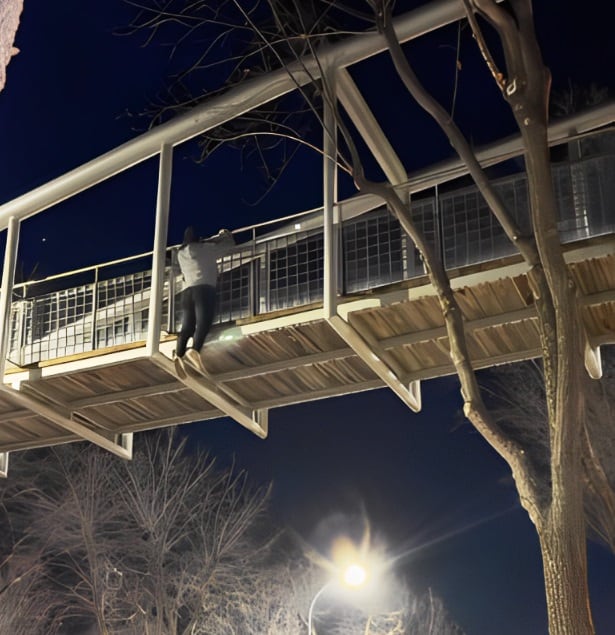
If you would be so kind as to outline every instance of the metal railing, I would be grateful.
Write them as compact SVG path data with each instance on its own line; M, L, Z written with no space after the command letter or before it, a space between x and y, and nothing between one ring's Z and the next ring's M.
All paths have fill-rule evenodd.
M50 359L146 340L152 272L139 270L112 277L108 272L119 266L137 268L151 253L123 259L40 281L16 285L11 309L8 360L22 366ZM219 289L215 324L227 324L239 319L321 301L323 296L323 228L317 212L302 217L312 221L286 224L285 229L265 235L258 238L254 227L246 229L252 236L219 261ZM505 257L516 252L474 186L412 200L412 217L444 260L447 270ZM609 133L577 147L579 160L554 164L552 172L559 208L559 228L563 243L615 232L615 133ZM415 247L385 206L341 222L339 272L340 294L350 294L424 275L424 267ZM495 184L521 228L529 232L529 212L526 174L520 173L497 180ZM175 332L182 319L177 295L182 290L182 279L170 265L166 270L162 318L168 332ZM587 156L598 148L600 156Z

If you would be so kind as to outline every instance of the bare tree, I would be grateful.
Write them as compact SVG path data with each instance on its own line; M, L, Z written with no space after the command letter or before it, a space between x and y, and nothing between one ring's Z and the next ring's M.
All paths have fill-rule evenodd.
M20 482L20 465L16 463L11 486L21 490L7 508L12 518L24 518L20 543L7 550L9 559L31 559L39 577L33 579L45 592L38 600L29 596L34 586L26 587L16 598L22 602L46 602L36 627L28 631L32 635L59 631L61 624L84 630L93 623L98 634L172 635L200 633L200 625L220 602L232 603L238 595L248 607L252 604L245 586L256 573L263 557L269 553L273 537L268 527L260 527L268 491L251 489L244 473L214 469L214 462L201 452L186 453L184 444L169 434L147 436L132 462L126 464L96 449L70 446L57 448L37 474L27 470ZM210 633L229 633L234 625L226 623Z
M70 445L55 450L53 456L32 461L21 454L3 491L13 536L20 539L3 544L4 560L0 565L0 629L16 635L58 635L65 632L91 632L100 635L286 635L305 632L310 603L329 575L306 555L298 541L282 538L262 516L268 492L251 490L243 473L216 470L213 462L201 453L185 454L185 443L176 443L169 433L145 437L145 446L129 464L96 449ZM337 599L323 603L317 617L330 633L386 635L429 633L433 635L461 635L461 631L449 620L439 600L416 600L403 584L388 584L382 596L359 597L356 606Z
M468 22L488 68L516 120L524 145L531 213L531 233L524 234L483 171L471 147L447 111L423 87L397 37L393 25L394 0L366 0L363 12L354 2L322 1L319 20L299 2L291 2L283 13L278 2L225 3L224 21L214 9L219 3L197 3L208 12L206 17L193 11L195 4L178 1L168 4L146 3L148 19L137 25L154 31L170 23L186 28L177 42L189 37L194 30L218 24L227 38L239 32L238 42L249 41L249 46L232 56L236 68L248 67L254 51L266 51L277 66L312 74L319 98L334 112L334 124L343 138L335 160L350 174L360 192L375 194L383 199L420 252L440 302L452 360L461 383L465 415L510 466L521 501L537 531L541 548L551 635L593 633L587 579L584 491L592 487L603 506L614 495L600 460L593 429L586 421L586 387L584 365L586 337L579 313L576 288L564 261L559 237L547 136L550 73L543 63L534 28L531 0L511 0L502 6L495 0L463 0ZM318 48L332 33L326 18L337 19L343 14L353 27L362 19L380 31L396 71L413 99L436 121L465 164L498 222L529 266L528 278L537 312L542 351L547 426L544 437L544 452L538 457L519 436L493 417L484 401L467 349L463 315L443 264L413 218L411 207L390 184L368 180L355 139L338 110L333 79L334 69L320 68ZM293 131L283 123L274 130L263 131L238 123L232 139L243 139L265 132L273 136L293 137ZM298 91L305 99L307 109L324 125L313 91L303 90L297 81ZM486 25L497 38L500 49L495 54L484 32ZM205 46L198 64L201 68L213 49ZM231 73L221 90L243 79ZM332 138L334 129L325 130Z
M35 635L46 633L53 635L57 633L68 610L53 601L53 590L49 582L48 559L42 542L30 534L30 516L27 511L31 493L36 490L36 478L38 462L29 460L35 453L24 455L16 463L15 478L5 481L0 490L0 507L2 531L0 535L0 632L18 635Z
M615 439L612 433L612 426L615 419L615 354L612 347L604 347L603 352L603 377L597 382L584 377L585 386L587 419L586 424L595 456L583 458L584 503L587 522L592 536L615 553ZM485 388L488 392L494 416L503 427L510 429L510 433L524 440L524 444L532 454L532 462L539 466L543 474L542 485L548 484L549 432L542 365L536 361L502 367L488 373L484 381ZM594 474L595 470L601 470L600 478ZM519 394L523 394L523 401L519 400Z
M463 635L463 630L451 620L441 600L429 590L421 596L415 595L402 581L396 581L395 586L387 585L387 602L376 604L364 598L342 611L338 608L328 616L325 632L331 635Z
M53 614L50 590L47 581L44 559L35 549L23 553L17 548L8 555L0 565L0 632L15 635L30 635L43 632L55 635L61 623L62 611Z

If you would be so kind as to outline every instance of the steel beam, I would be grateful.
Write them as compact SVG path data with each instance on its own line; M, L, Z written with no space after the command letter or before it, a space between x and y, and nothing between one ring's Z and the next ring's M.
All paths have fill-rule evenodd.
M8 476L9 458L9 452L0 452L0 478L5 478Z
M549 146L556 145L583 133L611 124L615 123L615 101L610 101L550 123L548 129ZM418 193L468 174L468 168L462 160L456 157L426 167L413 173L407 180L398 187L398 191L411 194ZM521 135L514 135L507 138L498 140L476 150L476 157L483 168L500 163L508 159L520 156L525 152ZM339 202L342 220L353 218L382 205L382 199L374 194L361 194Z
M160 340L162 303L165 273L165 265L169 215L169 210L173 156L173 149L171 145L165 144L161 147L159 169L154 242L152 258L152 272L151 289L149 303L149 315L146 346L146 352L150 356L158 352Z
M394 367L393 362L382 348L378 346L376 342L369 341L350 324L340 316L336 315L331 317L328 321L332 327L348 344L369 368L415 412L420 411L421 407L420 391L418 385L405 385L401 377L402 373Z
M272 373L279 372L304 366L322 363L351 356L355 354L352 348L347 346L341 348L298 356L291 358L251 367L249 366L240 368L236 370L219 373L212 375L212 379L217 383L237 380Z
M336 199L335 158L337 154L335 106L325 98L324 102L323 179L324 266L323 313L327 322L335 331L364 362L369 367L414 411L420 410L420 390L416 383L408 391L399 377L400 373L386 352L379 347L377 343L360 334L339 312L337 292L338 288L337 276L339 253L338 245L339 235L339 208L335 205ZM341 69L340 78L348 113L357 118L355 125L368 136L366 140L374 153L386 139L347 72ZM332 71L328 83L328 100L335 100L337 93L337 74ZM359 112L364 108L366 112Z
M154 386L147 386L97 395L68 402L66 405L74 412L90 407L110 404L145 396L151 396L176 392L185 388L179 381L174 381L163 384L159 384Z
M267 438L267 416L258 409L251 409L233 400L213 381L203 376L196 377L189 374L187 376L179 379L183 384L224 413L261 438ZM171 375L175 375L174 363L162 353L157 353L150 358L161 368Z
M9 219L3 266L0 296L0 382L3 381L10 336L10 314L18 248L20 221L14 216Z
M336 76L335 69L331 69L325 78L327 87L323 107L323 240L324 257L323 262L323 305L324 315L327 319L336 313L338 288L338 280L337 276L339 252L338 245L339 235L339 211L335 206L337 195L337 126L334 101L336 100Z
M600 346L592 347L587 336L586 339L584 349L584 362L585 368L590 378L597 380L601 379L603 372Z
M324 232L324 290L323 311L325 319L359 357L414 411L420 410L420 388L418 382L413 383L408 390L399 378L399 371L392 370L393 365L385 352L375 342L367 340L338 313L337 291L339 208L335 205L336 193L334 171L334 164L331 158L336 155L336 139L329 131L335 129L334 108L325 101L324 116L324 165L323 178L324 202L323 206ZM406 173L403 167L346 69L339 69L336 74L332 92L339 95L340 100L370 149L379 162L385 174L397 184L406 180Z
M217 383L237 380L312 364L325 362L355 355L356 351L350 345L336 349L298 356L290 360L282 360L251 367L245 367L212 375L212 380ZM471 333L475 331L535 318L536 312L534 305L525 307L472 320L465 321L464 326L466 332ZM378 340L377 344L380 349L389 350L402 346L415 344L447 337L447 332L445 326L439 326L431 328L389 337ZM610 302L615 302L615 290L607 290L579 297L579 301L582 306L590 306ZM365 307L361 302L340 304L338 308L338 314L347 321L347 317L355 310L379 306L379 298L370 298L365 300ZM262 322L261 326L265 329L267 322Z
M4 392L12 401L47 419L58 426L113 453L122 458L129 459L133 456L124 443L119 444L71 418L68 409L62 407L57 404L46 403L20 390L15 390L6 386L0 385L0 391Z
M263 400L254 404L257 408L271 408L297 404L343 395L351 394L386 387L385 383L379 378L358 382L354 382L350 384L313 390L307 392L294 394Z
M390 183L394 185L398 185L408 180L408 175L398 156L388 140L382 129L349 73L345 68L339 70L337 78L337 91L338 97L355 126L377 161Z

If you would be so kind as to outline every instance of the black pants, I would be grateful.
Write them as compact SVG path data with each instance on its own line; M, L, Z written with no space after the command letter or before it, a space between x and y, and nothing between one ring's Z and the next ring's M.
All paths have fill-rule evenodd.
M183 314L181 331L178 336L176 353L179 358L185 354L188 338L193 337L193 348L200 352L213 321L216 301L216 288L209 285L197 285L186 288L182 293L181 302Z

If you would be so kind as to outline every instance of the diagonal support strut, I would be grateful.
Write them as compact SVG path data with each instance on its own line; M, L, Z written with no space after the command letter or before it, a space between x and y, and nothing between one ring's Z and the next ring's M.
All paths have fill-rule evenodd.
M233 399L225 392L212 381L202 375L198 377L189 375L178 379L186 386L214 406L262 439L266 438L268 433L268 410L251 409ZM151 357L155 364L175 377L175 372L173 362L163 354L158 352Z

